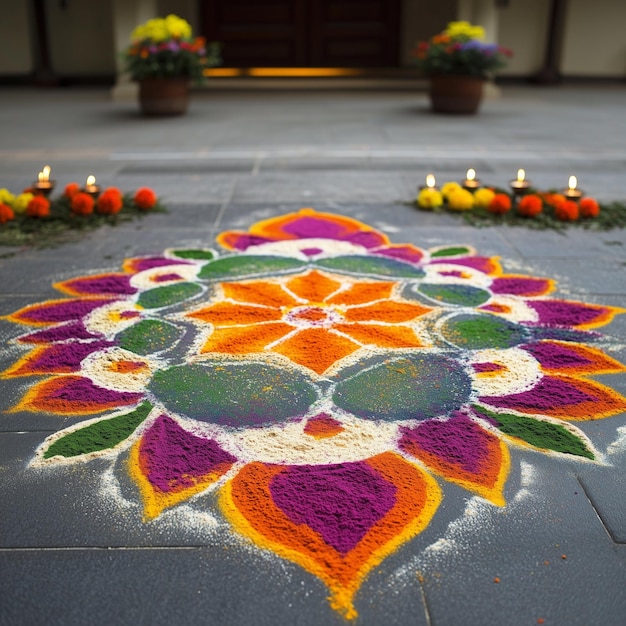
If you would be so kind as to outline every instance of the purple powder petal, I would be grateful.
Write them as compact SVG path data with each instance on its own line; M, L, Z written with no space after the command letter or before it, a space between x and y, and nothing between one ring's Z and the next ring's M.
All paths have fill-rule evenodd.
M236 458L224 450L214 440L196 436L181 428L174 420L164 414L159 416L143 436L140 446L140 458L148 480L157 489L163 492L173 492L194 486L200 479L213 472L224 473L236 462Z
M527 305L536 311L539 316L539 324L549 326L561 326L572 327L584 324L592 323L607 312L608 308L589 305L583 303L555 300L539 300L537 301L527 301Z
M492 283L490 289L493 294L501 294L525 296L531 296L540 295L546 292L550 282L546 279L527 277L529 278L514 277L512 278L503 277L499 278L495 278Z
M176 273L167 273L169 274L165 274L154 277L153 281L157 283L164 282L166 282L174 280L183 280L183 277Z
M238 233L234 239L230 244L236 250L245 251L249 247L263 244L268 243L275 241L275 240L263 237L250 235L242 233Z
M385 238L375 231L369 231L365 232L362 231L340 238L354 244L360 245L366 248L375 248L380 246L385 243Z
M401 437L398 445L402 450L419 458L419 448L438 457L445 463L457 465L467 472L478 474L483 471L485 463L489 463L489 449L490 435L464 414L457 412L454 416L444 421L432 420L424 422L413 428L401 428Z
M307 256L314 256L319 254L323 252L323 250L319 248L305 248L300 250L301 253Z
M472 268L489 275L493 268L493 260L489 257L481 257L477 256L475 257L451 258L434 259L430 262L433 264L448 264L459 265Z
M53 380L58 380L60 384L58 388L52 391L49 395L50 399L55 400L59 400L77 404L84 403L87 405L118 406L124 406L137 403L143 398L143 394L126 392L120 392L96 386L92 381L84 377L72 376L63 376Z
M97 308L102 306L111 304L115 300L107 299L68 300L54 303L43 303L34 307L29 310L17 313L20 319L28 322L41 323L48 323L63 322L73 320L80 320Z
M417 263L422 259L423 255L419 252L409 247L393 247L385 248L383 247L370 251L374 254L392 258L412 263Z
M576 368L582 366L587 366L593 363L590 359L586 358L574 350L561 344L546 342L539 342L537 343L520 346L530 353L544 368L551 369Z
M140 272L149 269L171 265L179 265L183 264L190 265L191 263L178 259L170 259L162 257L148 257L144 258L131 259L132 266L135 272Z
M385 516L395 503L396 488L365 462L312 466L291 466L275 476L270 485L270 491L275 504L296 524L305 524L321 535L325 542L344 555L351 551L375 524Z
M138 290L130 285L130 276L126 275L112 274L111 275L101 276L92 278L90 277L84 277L64 282L64 286L78 293L85 295L102 295L106 294L117 295L132 295Z
M571 383L553 377L545 376L532 389L519 393L506 396L488 396L479 398L480 401L495 407L513 409L532 413L549 411L555 407L575 405L598 400L596 398L586 393Z
M69 340L86 340L98 338L102 336L88 332L81 320L77 322L71 322L25 335L19 338L19 342L30 343L48 343L61 342Z
M91 342L70 342L53 345L45 349L38 355L29 360L25 368L37 373L72 372L76 372L80 370L80 365L83 359L94 352L103 349L111 347L116 344L105 341L95 341Z

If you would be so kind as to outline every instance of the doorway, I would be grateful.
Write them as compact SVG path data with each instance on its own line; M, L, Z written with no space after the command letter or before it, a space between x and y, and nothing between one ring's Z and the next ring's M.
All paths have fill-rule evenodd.
M229 67L349 67L365 68L398 67L400 51L399 36L400 0L200 0L203 35L210 41L219 41L222 46L223 65Z

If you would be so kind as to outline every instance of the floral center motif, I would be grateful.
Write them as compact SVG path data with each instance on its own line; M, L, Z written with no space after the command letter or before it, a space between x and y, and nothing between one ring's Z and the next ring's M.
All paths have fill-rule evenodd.
M285 321L297 327L318 327L329 328L336 324L342 323L345 319L336 309L328 307L318 306L300 306L289 310L284 317Z

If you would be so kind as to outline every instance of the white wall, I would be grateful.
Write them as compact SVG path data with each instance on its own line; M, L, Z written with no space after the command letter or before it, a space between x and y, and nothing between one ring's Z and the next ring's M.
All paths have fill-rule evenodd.
M544 61L549 24L549 17L550 3L545 0L510 0L508 6L498 9L498 43L512 50L514 55L509 61L508 66L499 73L513 76L517 75L526 76L537 73L542 67Z
M1 2L0 7L0 51L0 75L21 74L30 74L33 70L33 57L31 47L31 31L28 5L24 2Z
M565 32L561 69L563 75L614 77L626 77L626 2L622 0L570 0L568 4L568 12L566 17Z
M51 67L59 75L99 75L114 74L116 66L113 39L113 17L111 0L83 0L65 2L65 9L58 0L46 0L46 17L48 24L48 31Z

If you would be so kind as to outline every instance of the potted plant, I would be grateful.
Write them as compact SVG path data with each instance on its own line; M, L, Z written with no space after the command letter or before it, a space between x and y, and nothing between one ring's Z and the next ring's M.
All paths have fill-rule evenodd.
M154 18L135 28L131 35L132 43L124 53L125 69L130 73L133 80L138 82L140 87L139 96L141 110L146 115L175 115L185 113L188 105L190 81L201 82L203 78L203 69L219 64L219 46L215 43L207 45L203 37L193 37L190 23L174 14L163 18Z
M497 70L505 66L508 58L513 54L510 50L496 44L484 42L484 29L464 21L450 22L444 31L434 36L428 42L420 42L415 49L416 64L430 79L430 89L429 94L433 111L447 113L476 113L482 98L484 81Z

